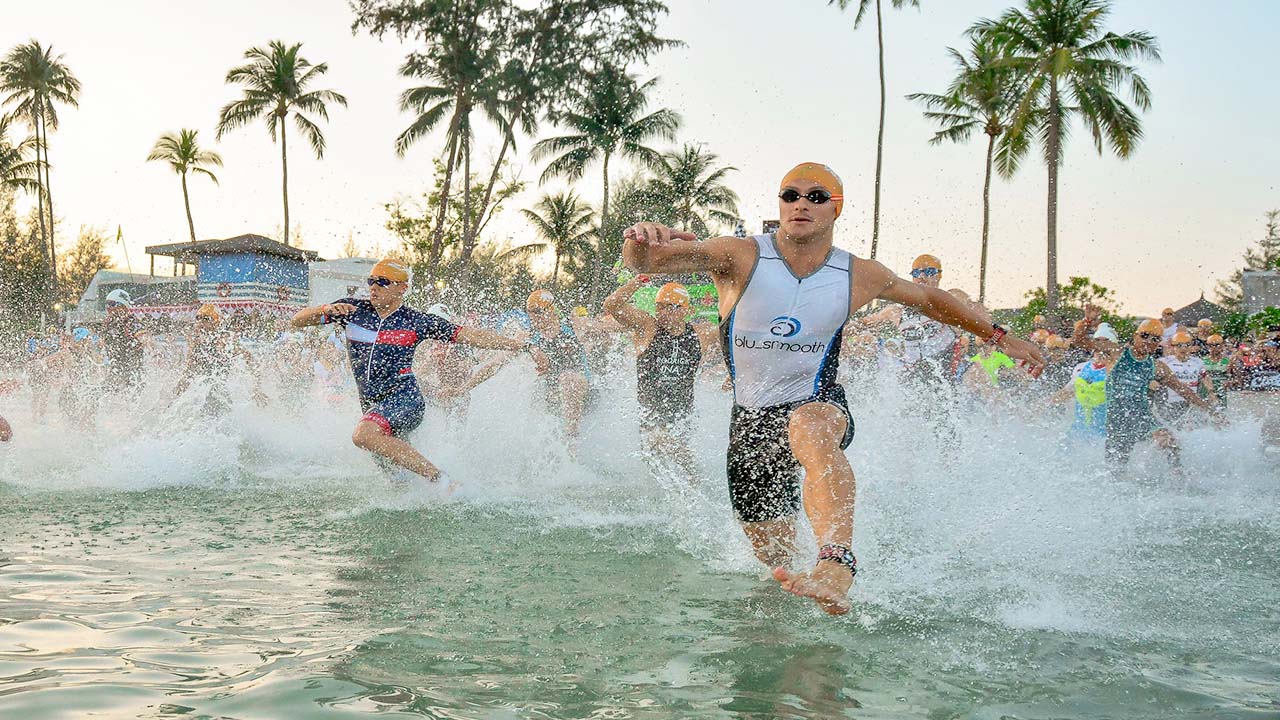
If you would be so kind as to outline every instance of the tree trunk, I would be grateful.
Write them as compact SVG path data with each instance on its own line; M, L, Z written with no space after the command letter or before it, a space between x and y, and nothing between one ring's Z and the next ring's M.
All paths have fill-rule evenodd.
M458 126L457 114L450 126L450 139L444 179L442 184L436 221L436 225L433 231L428 256L428 267L433 275L437 270L436 266L443 251L442 245L445 221L452 178L452 173L456 160L458 145L458 140L456 133Z
M38 206L38 221L40 233L40 245L50 264L51 269L55 260L48 256L50 245L45 220L45 194L44 177L42 173L41 149L43 145L40 132L41 128L40 116L37 111L33 110L32 124L35 134L37 154L36 162L38 190L37 194Z
M184 205L188 222L190 236L190 240L194 243L196 239L191 211L190 208L186 172L181 174L181 181L184 200Z
M555 261L553 269L552 287L558 289L558 271L561 259L561 251L557 245L555 252Z
M1051 86L1049 107L1050 115L1049 119L1048 156L1047 221L1047 281L1046 288L1047 310L1051 313L1056 313L1059 303L1057 268L1057 233L1059 150L1061 139L1061 129L1058 88L1055 81Z
M492 195L493 190L500 175L500 168L506 152L510 146L511 136L505 136L501 148L490 177L486 186L482 201L480 205L480 211L481 215L477 220L477 225L474 231L477 235L479 231L485 224L484 219L484 215L488 210Z
M288 176L287 171L287 129L284 116L278 119L280 128L282 166L282 186L284 222L283 237L283 242L286 246L289 245L289 234L290 230L289 217L289 211L287 183Z
M873 233L870 251L870 259L875 260L877 253L880 216L882 163L885 116L886 95L884 65L884 50L882 26L881 0L876 0L877 37L878 41L880 94L879 122L874 185L873 222Z
M609 181L609 169L610 153L605 153L603 157L603 196L601 210L601 215L595 253L595 267L590 275L591 279L590 287L592 297L599 295L600 289L603 285L605 276L605 262L601 255L601 250L604 243L604 237L607 230L610 188Z
M463 158L464 166L464 222L463 233L462 264L464 274L466 266L470 263L474 245L471 195L472 191L471 178L471 160L472 148L470 139L466 139Z
M56 244L56 236L51 188L50 167L47 135L48 131L47 122L44 117L42 102L41 107L41 120L43 140L41 144L44 149L44 161L43 165L45 198L48 215L48 238L50 261L51 285L50 289L51 297L59 297ZM39 166L36 172L40 172Z
M980 259L980 271L979 304L985 304L986 298L986 286L988 255L988 245L990 218L990 209L989 204L993 153L996 134L989 134L989 140L986 157L983 197L983 220Z

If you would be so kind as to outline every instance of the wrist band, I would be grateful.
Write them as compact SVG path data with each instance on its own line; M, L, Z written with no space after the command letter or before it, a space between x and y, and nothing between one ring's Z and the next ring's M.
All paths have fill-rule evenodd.
M987 338L987 342L994 344L999 342L1004 337L1007 335L1007 330L996 323L993 327L993 333Z
M857 559L849 548L838 544L826 544L820 547L818 555L818 561L830 560L847 567L852 575L856 577L857 571Z

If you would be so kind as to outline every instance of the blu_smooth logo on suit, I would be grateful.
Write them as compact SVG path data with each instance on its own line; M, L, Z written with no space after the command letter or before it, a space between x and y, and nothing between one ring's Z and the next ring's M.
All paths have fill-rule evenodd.
M771 321L770 329L770 333L775 336L786 338L792 337L799 333L801 329L801 323L798 319L787 316L778 316Z

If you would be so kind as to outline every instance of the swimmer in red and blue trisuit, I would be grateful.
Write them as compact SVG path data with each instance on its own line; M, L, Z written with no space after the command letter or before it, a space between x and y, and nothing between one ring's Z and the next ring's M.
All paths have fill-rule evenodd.
M841 180L827 166L805 162L786 173L779 187L780 228L773 234L744 238L725 236L698 242L692 235L655 223L639 223L624 231L623 261L634 271L648 273L709 272L718 290L723 343L734 390L727 464L731 503L759 559L774 567L773 574L785 591L813 599L826 613L841 614L849 611L848 593L857 567L852 548L855 477L843 450L852 439L853 425L837 375L842 330L851 314L878 297L918 310L929 317L990 340L1010 357L1027 361L1035 373L1046 363L1034 345L1007 334L967 303L942 290L898 278L878 262L858 258L833 246L833 228L844 202ZM795 550L795 516L803 506L820 546L817 560L802 573L785 568Z
M364 413L351 438L355 445L431 481L438 481L441 471L403 438L422 422L425 402L413 373L412 364L415 348L425 340L461 343L483 348L514 351L531 349L529 344L487 330L459 326L445 319L405 306L402 301L411 284L411 273L406 266L394 260L382 260L373 267L367 280L370 296L369 300L348 298L299 311L291 321L295 328L336 322L345 326L351 365Z

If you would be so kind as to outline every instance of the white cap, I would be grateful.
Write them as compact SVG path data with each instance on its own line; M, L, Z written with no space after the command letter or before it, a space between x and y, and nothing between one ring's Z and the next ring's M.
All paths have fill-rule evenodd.
M452 314L449 308L443 303L436 303L429 308L427 312L430 314L438 316L446 320L451 320L451 316Z
M1100 324L1093 334L1093 339L1104 339L1116 343L1120 341L1114 329L1106 322Z
M131 306L133 303L130 295L125 289L117 289L109 292L105 299L109 303L118 303L127 306Z

